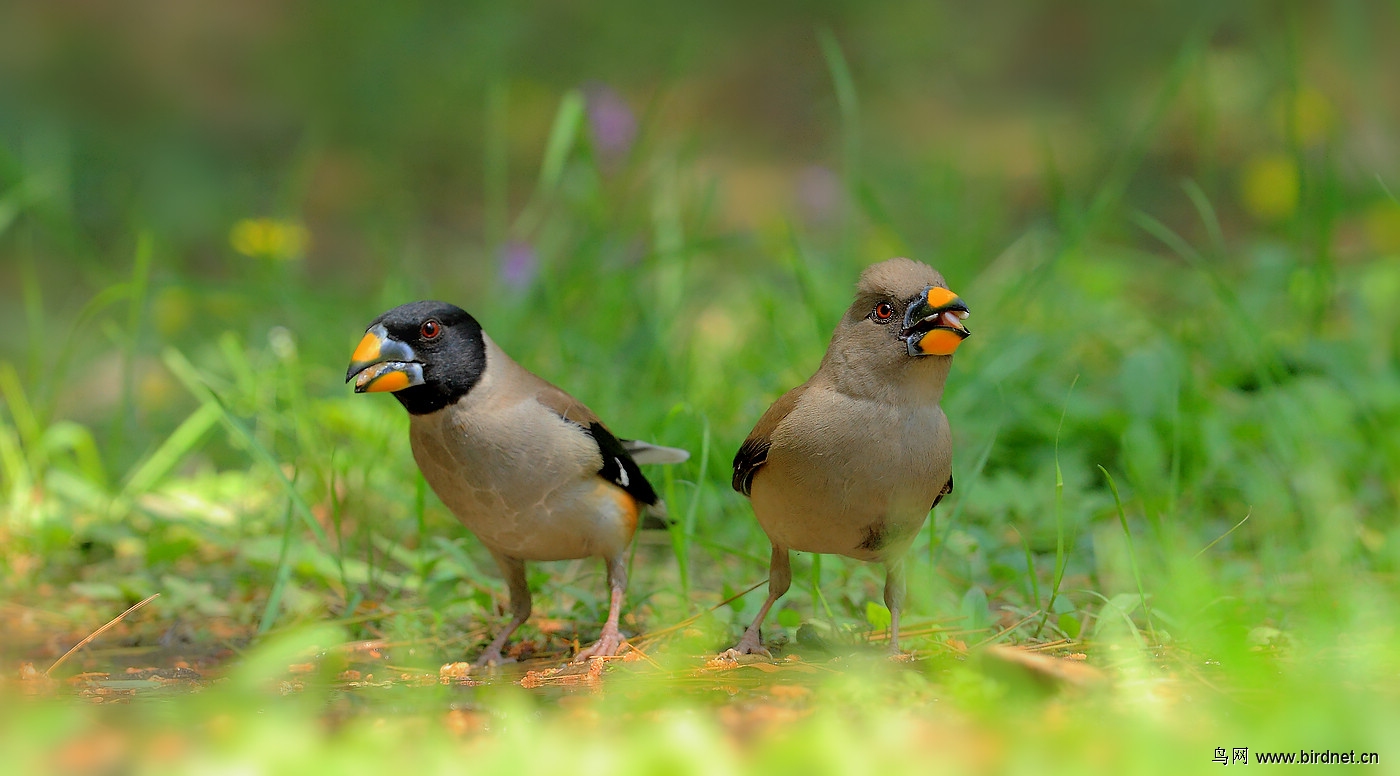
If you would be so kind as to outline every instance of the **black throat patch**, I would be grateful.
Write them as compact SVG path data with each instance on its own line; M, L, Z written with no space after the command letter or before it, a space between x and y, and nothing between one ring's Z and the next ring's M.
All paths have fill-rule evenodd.
M423 368L424 384L405 388L393 394L409 413L417 415L430 414L453 404L478 384L487 365L485 342L481 326L472 316L454 307L440 315L445 331L440 341L431 343L411 342ZM416 330L416 322L410 331Z

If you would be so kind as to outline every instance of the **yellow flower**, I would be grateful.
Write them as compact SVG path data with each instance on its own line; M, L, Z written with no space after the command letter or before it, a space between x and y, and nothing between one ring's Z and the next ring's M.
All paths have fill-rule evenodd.
M1302 147L1315 147L1325 140L1334 123L1334 112L1330 101L1321 91L1311 87L1302 87L1296 93L1281 96L1274 101L1273 110L1275 119L1286 134L1295 137Z
M152 318L159 333L167 337L183 331L195 314L196 303L189 291L179 286L169 286L159 290L152 303Z
M177 397L177 385L166 371L155 363L150 363L141 368L135 391L137 403L144 411L152 412L170 407Z
M1370 243L1379 253L1395 254L1400 253L1400 204L1390 200L1383 200L1369 207L1364 213L1364 229Z
M1298 168L1291 157L1281 154L1267 154L1253 157L1246 162L1242 170L1239 184L1241 202L1246 211L1260 221L1277 221L1289 217L1297 210L1300 194L1300 176Z
M265 218L239 220L232 228L229 237L230 245L240 254L250 257L283 260L294 260L302 257L310 243L310 233L302 224L293 221Z

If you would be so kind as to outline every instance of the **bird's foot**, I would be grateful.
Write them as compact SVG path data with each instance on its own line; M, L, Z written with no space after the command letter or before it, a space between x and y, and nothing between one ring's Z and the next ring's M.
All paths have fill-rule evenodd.
M476 668L483 668L493 666L498 666L517 662L516 658L503 656L499 647L488 649L479 656L473 664Z
M718 658L724 660L735 660L744 655L756 654L772 658L771 652L760 643L760 638L757 633L746 633L734 647L719 654Z
M895 663L909 663L914 662L917 658L917 653L914 651L906 651L899 649L897 646L890 649L887 656L889 661Z
M614 626L605 625L598 641L589 647L580 651L574 658L573 663L582 663L593 657L609 657L617 654L626 640L620 631Z

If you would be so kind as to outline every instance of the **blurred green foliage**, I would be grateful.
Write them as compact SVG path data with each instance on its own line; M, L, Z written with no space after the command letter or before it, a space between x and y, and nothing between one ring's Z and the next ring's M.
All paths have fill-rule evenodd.
M163 596L121 625L71 661L72 671L184 656L215 667L271 631L214 696L177 703L198 732L171 745L190 769L212 752L284 769L415 741L439 770L462 754L437 719L449 707L494 719L465 745L494 768L513 768L531 736L559 742L545 753L563 768L569 751L609 765L608 740L630 741L636 762L711 770L886 762L837 756L879 749L897 771L949 751L956 768L1042 770L1068 762L1162 770L1207 763L1214 747L1374 749L1395 717L1395 577L1400 561L1400 144L1400 9L1371 3L566 3L19 2L0 6L0 613L8 632L0 658L46 664L120 610L156 591ZM555 697L435 690L399 720L394 700L316 680L279 707L266 683L290 647L386 638L394 664L427 668L477 651L504 595L487 558L424 488L407 451L404 415L392 401L346 395L341 372L363 326L384 308L424 296L464 305L516 359L590 404L618 433L690 448L689 464L651 473L679 523L636 549L625 630L643 634L690 623L647 647L667 671L609 692L549 716ZM733 698L690 693L695 656L725 647L761 599L761 589L716 606L762 579L768 551L744 501L728 489L729 456L767 403L813 370L861 266L903 254L935 264L975 311L943 404L954 424L957 486L912 552L910 602L921 670L863 666L789 704L762 682ZM858 641L883 624L877 569L851 561L798 557L795 584L767 631L797 651ZM1048 700L962 654L994 642L1037 644L1063 639L1111 678L1111 690ZM547 653L589 636L605 605L597 563L533 566L537 618L521 632ZM32 716L4 715L6 749L45 759L67 725L100 743L116 724L157 729L172 721L148 705L121 724L88 708L35 703ZM780 734L752 734L745 708L777 699ZM654 739L598 722L612 716L661 726ZM329 621L345 630L296 638L289 627ZM875 722L844 728L852 708Z

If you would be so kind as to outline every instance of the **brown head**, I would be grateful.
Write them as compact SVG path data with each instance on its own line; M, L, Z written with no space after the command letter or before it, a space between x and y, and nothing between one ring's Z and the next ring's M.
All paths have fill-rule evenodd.
M943 276L928 265L905 258L893 258L866 268L857 284L855 299L835 331L822 365L845 393L852 395L876 395L890 390L912 389L921 393L932 392L934 402L941 393L953 352L970 333L962 323L969 310L959 297L949 290Z

